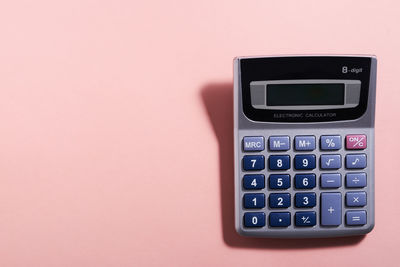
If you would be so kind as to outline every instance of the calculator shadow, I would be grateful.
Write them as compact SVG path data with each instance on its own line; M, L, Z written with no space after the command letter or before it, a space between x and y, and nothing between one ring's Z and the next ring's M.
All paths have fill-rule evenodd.
M365 236L344 237L334 238L302 239L284 239L262 238L252 238L240 236L235 230L234 217L234 166L233 161L234 157L233 140L233 83L210 83L202 88L200 94L211 124L219 144L220 185L220 198L222 226L222 234L225 244L231 247L246 248L273 249L303 249L317 247L326 247L349 246L355 245L362 241Z

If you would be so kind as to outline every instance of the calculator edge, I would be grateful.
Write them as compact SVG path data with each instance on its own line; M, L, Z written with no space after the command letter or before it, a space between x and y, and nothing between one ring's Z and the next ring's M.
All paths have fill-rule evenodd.
M289 57L306 56L311 57L315 56L334 57L367 57L371 59L370 78L370 91L368 97L368 110L358 119L351 121L328 122L328 125L338 125L343 123L348 125L351 123L356 125L360 123L360 127L369 128L370 144L370 150L371 160L370 171L373 175L370 181L372 190L370 197L370 213L372 213L368 220L367 227L362 229L352 229L352 231L347 231L337 230L332 232L328 231L286 232L277 231L265 232L254 232L244 231L240 224L241 219L239 210L241 199L239 195L239 189L241 186L239 174L239 167L241 166L239 160L239 151L241 143L239 139L239 110L241 114L250 124L266 125L271 124L283 129L287 123L255 122L244 116L242 108L239 104L239 95L241 95L240 74L240 60L250 58L258 58L262 56L240 57L234 58L234 95L233 99L234 115L234 163L235 205L235 228L238 234L245 237L274 238L319 238L330 237L351 236L364 235L372 231L375 225L375 131L374 127L375 123L375 110L377 59L375 55L334 55L322 54L320 55L291 55L263 56L263 58L274 57ZM316 123L308 123L309 127L316 124L323 128L327 128L324 122L318 122ZM296 123L289 123L291 127L296 126ZM365 127L366 123L369 127Z

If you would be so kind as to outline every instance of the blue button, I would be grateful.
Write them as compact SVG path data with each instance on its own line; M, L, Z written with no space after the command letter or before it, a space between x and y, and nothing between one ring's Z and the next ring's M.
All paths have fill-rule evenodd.
M346 194L346 205L352 207L361 207L366 205L367 201L367 199L366 192L349 192L347 193Z
M243 157L243 167L245 171L258 170L263 170L265 167L265 159L263 155L247 155Z
M305 227L310 226L308 227L315 226L316 224L316 212L312 212L296 212L295 217L295 225L298 226Z
M339 173L325 173L321 174L321 187L324 188L337 188L341 187L342 182L341 181L341 174Z
M366 167L367 165L366 158L366 154L349 154L347 155L346 156L346 168L351 169L361 169Z
M346 186L350 188L361 188L366 186L367 184L367 178L366 173L347 173L346 176Z
M243 185L244 189L250 189L248 190L255 189L261 189L265 188L265 178L263 174L256 174L252 175L244 175L243 180Z
M337 169L341 168L341 155L335 154L324 154L326 155L321 155L320 161L321 167L321 169Z
M295 203L296 207L301 208L310 208L316 206L316 194L314 193L296 193L295 196Z
M341 149L342 146L341 141L341 136L337 135L334 135L330 136L321 136L320 141L321 142L320 145L322 150L337 150Z
M269 137L269 149L272 151L286 151L290 149L290 141L289 136L273 136Z
M348 211L346 214L346 224L352 226L356 226L365 225L367 221L366 215L366 211Z
M334 193L321 193L321 225L326 226L337 226L341 224L342 222L342 203L341 205L342 201L341 193L336 192Z
M269 216L269 225L272 227L285 227L290 226L291 222L290 217L290 213L288 212L271 212Z
M265 147L264 144L264 137L262 136L251 136L249 137L244 137L243 140L243 150L247 152L248 151L263 151Z
M315 169L316 165L316 159L315 155L309 154L305 155L296 155L294 160L295 162L295 169L300 170L306 170Z
M290 186L290 175L286 174L271 174L269 177L269 185L270 189L288 189Z
M274 170L286 170L290 168L290 156L288 155L273 155L269 157L269 169Z
M247 227L261 227L265 226L265 213L259 212L248 212L244 213L244 226Z
M289 207L291 203L290 198L290 194L288 193L271 193L269 197L269 206L272 208L285 208Z
M316 175L314 174L296 174L295 177L295 187L298 189L311 189L315 187L316 185Z
M244 194L243 200L244 198L244 208L251 209L257 209L265 207L265 195L261 193L256 193L258 194Z
M315 136L296 136L295 139L295 149L301 151L311 151L315 149L316 145Z

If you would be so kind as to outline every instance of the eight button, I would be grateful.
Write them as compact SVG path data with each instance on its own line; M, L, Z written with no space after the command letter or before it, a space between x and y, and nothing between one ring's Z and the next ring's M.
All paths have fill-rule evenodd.
M269 157L269 169L274 170L286 170L290 168L290 156L288 155L273 155Z

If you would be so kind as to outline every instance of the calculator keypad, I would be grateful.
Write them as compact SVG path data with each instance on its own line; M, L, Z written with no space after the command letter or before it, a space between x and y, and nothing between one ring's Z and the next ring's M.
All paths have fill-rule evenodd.
M337 135L328 134L319 136L309 135L297 135L291 137L287 135L261 136L245 136L242 141L242 149L244 153L242 160L242 174L243 208L243 226L249 228L267 228L282 229L289 227L314 227L318 224L322 227L359 227L367 224L367 156L365 150L367 146L367 136L363 134Z

